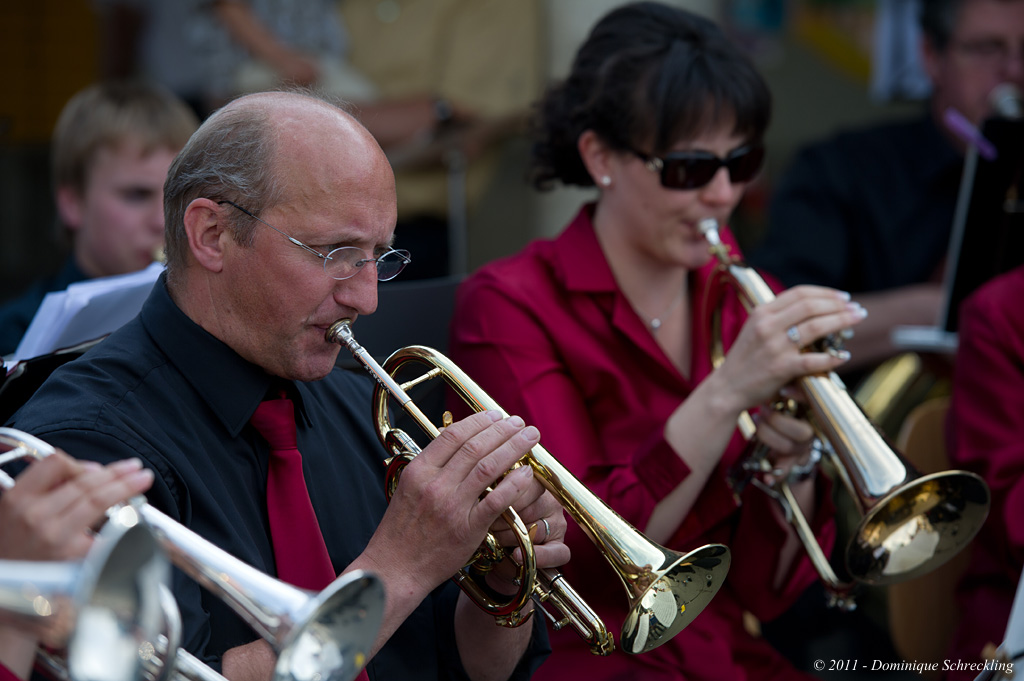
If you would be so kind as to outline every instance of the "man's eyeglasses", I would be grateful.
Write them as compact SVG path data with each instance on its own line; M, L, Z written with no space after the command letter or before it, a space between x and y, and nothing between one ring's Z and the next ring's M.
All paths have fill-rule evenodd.
M411 261L410 253L405 250L391 249L376 258L366 258L366 253L363 249L352 246L346 246L333 249L326 255L271 225L244 208L228 200L220 200L219 205L227 204L282 235L295 245L313 254L322 260L325 273L334 280L343 280L353 277L367 264L375 264L378 281L388 281L396 277Z
M1024 45L1015 50L1013 46L1000 39L986 39L982 38L955 42L951 44L952 48L966 57L987 67L998 67L1008 63L1010 59L1019 60L1024 58Z
M761 168L766 151L761 144L740 147L732 151L723 159L707 151L692 151L670 152L661 157L652 156L632 149L634 154L644 161L647 168L659 173L662 186L673 189L696 189L708 184L720 168L724 166L728 169L730 181L735 184L749 181L755 177Z

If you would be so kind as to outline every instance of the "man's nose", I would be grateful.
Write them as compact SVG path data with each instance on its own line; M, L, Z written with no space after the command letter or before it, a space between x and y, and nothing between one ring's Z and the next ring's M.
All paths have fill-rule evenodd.
M368 263L353 276L347 279L337 281L334 290L334 299L340 305L352 308L360 315L370 315L377 309L377 288L378 284L376 266Z

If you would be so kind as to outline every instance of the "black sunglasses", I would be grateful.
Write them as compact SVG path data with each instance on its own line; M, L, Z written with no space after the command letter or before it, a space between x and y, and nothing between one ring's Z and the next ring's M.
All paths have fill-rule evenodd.
M702 187L709 183L720 168L724 166L728 169L730 181L735 184L749 181L755 177L761 168L765 154L765 148L758 143L734 149L723 159L707 151L693 151L671 152L661 157L650 156L635 150L631 152L644 161L647 168L659 173L662 186L674 189L693 189Z

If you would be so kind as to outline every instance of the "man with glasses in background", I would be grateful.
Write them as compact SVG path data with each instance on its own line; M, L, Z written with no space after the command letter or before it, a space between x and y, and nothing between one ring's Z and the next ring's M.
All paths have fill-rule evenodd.
M1006 83L1024 90L1024 2L1017 0L920 0L921 59L933 88L926 112L917 118L844 133L802 149L772 192L767 230L761 243L748 254L750 263L776 276L787 286L809 283L849 290L870 314L846 345L853 356L844 371L869 369L897 352L890 335L895 325L935 325L943 300L941 283L962 171L966 140L946 123L947 110L952 109L978 129L992 111L991 95L996 86Z
M519 418L481 412L450 426L405 468L390 505L384 496L384 456L370 415L373 382L369 375L335 368L340 346L324 338L333 322L374 312L378 281L396 277L410 260L410 253L392 249L396 211L395 179L380 146L354 118L328 102L304 94L277 92L244 96L211 115L172 164L165 188L167 268L138 317L79 359L59 369L14 417L11 424L83 458L104 462L137 456L156 473L148 502L258 569L307 589L321 589L339 573L361 568L382 579L387 597L383 624L368 665L373 679L527 678L548 651L542 618L517 629L498 627L492 616L473 606L450 579L469 559L501 512L512 505L535 531L538 566L554 567L568 560L562 509L525 466L494 482L538 441L539 433ZM177 573L174 590L184 619L184 645L233 681L269 678L274 652L219 599ZM301 451L301 471L289 497L277 497L280 450ZM493 576L487 584L501 594L517 591L509 581ZM277 445L275 430L297 432L297 443ZM287 550L295 536L309 537Z
M845 344L852 357L840 373L853 389L871 369L899 351L891 339L897 325L933 326L939 321L944 301L942 281L963 168L966 140L947 125L947 110L953 110L977 129L993 111L992 93L1001 83L1024 89L1024 0L920 0L921 58L932 87L926 110L915 118L842 133L803 149L774 189L769 210L769 223L763 241L747 255L750 263L780 278L785 285L818 284L846 290L870 313ZM765 635L807 670L822 651L840 657L865 659L884 656L889 643L884 603L865 601L854 614L825 609L819 585L815 585L790 613L764 627Z

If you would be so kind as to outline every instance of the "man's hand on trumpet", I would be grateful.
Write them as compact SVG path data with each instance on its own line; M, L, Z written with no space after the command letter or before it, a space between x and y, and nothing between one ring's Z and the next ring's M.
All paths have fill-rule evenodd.
M368 546L350 567L372 570L383 579L388 597L380 645L429 592L456 574L472 557L490 529L499 527L501 514L510 507L525 513L524 523L551 527L550 537L541 537L537 552L538 567L553 567L566 563L570 552L562 541L566 528L557 503L535 478L529 465L510 470L539 440L538 429L526 425L520 417L503 418L494 411L476 413L447 427L405 467L387 510ZM460 609L460 613L493 627L493 618L474 606ZM528 639L530 626L520 628L526 631L514 635Z
M527 494L514 508L526 527L534 548L538 568L552 568L565 564L569 558L569 549L564 543L567 521L562 507L554 496L538 485L529 490ZM515 565L506 560L488 575L488 585L500 594L515 594L520 586L515 583L516 575ZM489 530L497 542L511 553L511 558L517 565L523 562L522 550L518 545L517 535L503 519L499 518Z

